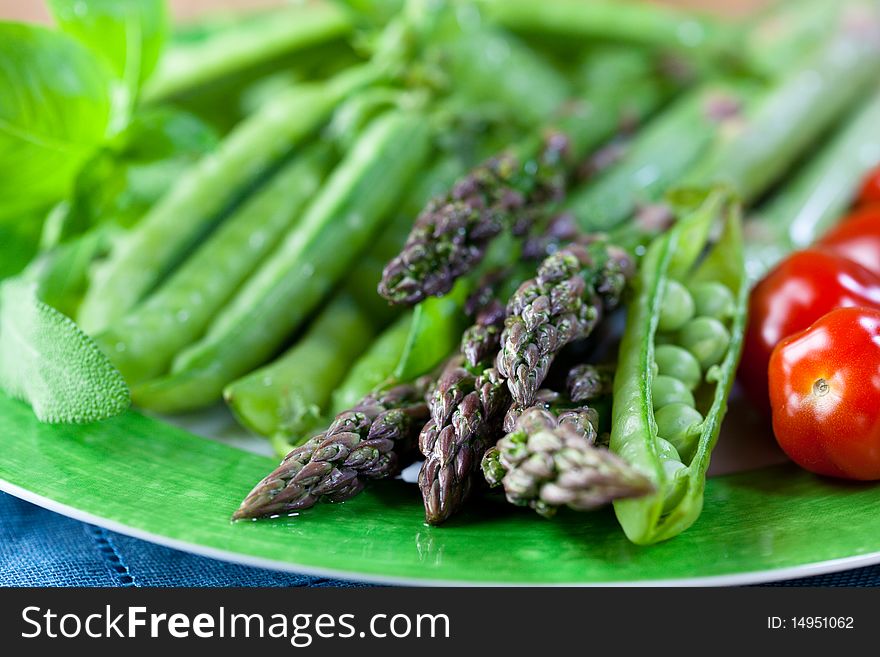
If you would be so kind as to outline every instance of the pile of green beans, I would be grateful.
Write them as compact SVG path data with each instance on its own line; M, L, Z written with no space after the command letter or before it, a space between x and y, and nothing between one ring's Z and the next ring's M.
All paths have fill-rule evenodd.
M619 363L615 377L610 448L652 479L658 492L641 499L615 501L615 510L627 536L637 544L649 544L671 537L689 527L700 513L710 452L716 442L739 358L745 322L748 285L745 270L739 211L725 190L712 190L696 208L686 212L673 229L651 242L641 266L619 354ZM724 223L721 237L704 258L703 254L711 229L720 221Z

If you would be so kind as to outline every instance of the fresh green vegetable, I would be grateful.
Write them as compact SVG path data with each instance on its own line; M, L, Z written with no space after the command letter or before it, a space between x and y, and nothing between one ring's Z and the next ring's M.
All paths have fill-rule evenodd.
M299 225L250 278L214 322L205 337L175 358L170 376L134 389L135 400L146 407L168 411L199 407L217 400L226 384L267 360L324 299L389 217L390 210L429 154L430 128L422 116L400 110L384 116L374 122L334 172L305 212Z
M611 449L650 478L658 492L642 499L614 501L615 510L626 534L634 543L647 544L670 538L690 526L700 513L710 452L716 442L741 349L748 294L739 213L724 191L714 190L694 209L688 211L670 231L654 240L647 251L634 284L634 292L619 353L618 369L615 374ZM696 430L688 423L689 411L677 412L682 407L695 408L694 396L689 391L690 383L655 373L659 320L667 289L672 281L680 283L708 283L725 285L736 300L735 314L722 329L729 337L722 357L703 358L704 383L695 396L707 404L696 408L702 418L695 446L681 439L681 424L687 424L687 432ZM724 223L722 235L703 261L699 260L712 228L721 216ZM657 414L661 412L663 430L673 435L660 436ZM668 441L672 439L686 448L683 455ZM681 461L693 452L692 460Z
M149 102L158 102L185 92L191 92L221 79L241 74L270 62L319 44L336 40L350 33L353 25L348 14L335 3L322 1L305 3L238 21L225 29L214 30L208 37L174 45L162 60L156 73L144 90L144 99Z
M366 396L357 406L338 415L328 429L289 453L278 468L257 484L235 513L233 519L256 518L309 508L319 501L341 502L357 495L368 481L396 475L412 456L418 429L428 414L424 399L428 381L423 379L411 384L403 385Z
M632 1L616 2L609 0L555 0L551 2L535 2L531 0L478 0L489 18L514 31L543 34L558 38L569 38L580 42L597 40L620 41L653 48L678 50L700 55L732 57L739 35L738 27L653 3Z
M38 420L54 423L84 423L98 421L121 413L130 405L129 391L122 377L94 343L70 319L37 298L37 283L18 279L6 281L0 287L0 386L7 394L30 403Z
M256 270L281 239L298 224L303 209L318 191L329 159L327 149L319 148L304 152L287 165L242 205L154 292L135 308L113 323L95 339L131 384L139 383L167 372L173 358L202 335L220 310L252 272Z
M374 335L374 327L364 315L356 299L341 293L321 312L303 337L280 358L225 387L224 398L236 417L244 426L257 433L266 436L280 435L296 444L307 437L306 432L315 428L319 423L335 388L345 378L351 363L370 343Z
M104 139L110 121L110 94L108 77L98 61L80 44L69 36L36 26L0 22L0 123L0 196L3 200L0 217L19 216L58 201L67 194L79 169Z
M395 379L394 372L409 341L413 319L413 313L405 313L381 334L351 367L349 373L332 394L331 414L337 414L356 404L358 400L381 385L403 379Z
M590 152L616 132L621 120L621 113L626 104L615 101L608 104L574 103L568 106L563 116L500 154L475 167L444 194L431 201L418 217L403 249L386 267L379 292L392 303L413 305L431 296L442 296L448 293L458 279L476 269L497 237L506 230L520 236L527 234L549 218L547 205L560 199L574 167Z
M211 226L216 217L244 187L252 183L283 155L298 145L322 123L326 120L335 105L349 93L369 82L374 76L373 70L368 67L348 72L324 84L298 87L278 96L257 114L243 122L222 141L217 151L205 157L185 174L150 211L117 249L107 263L98 270L81 309L79 320L85 330L96 333L127 312L148 294Z
M660 201L664 193L695 165L754 102L756 89L743 85L708 83L683 96L646 125L626 147L621 161L569 197L563 208L573 214L584 231L608 231L633 216L638 208Z
M122 116L120 126L124 125L133 108L140 88L156 67L163 49L168 29L168 14L165 0L130 0L123 2L116 0L47 0L47 4L60 28L75 37L104 60L120 84L113 100Z
M880 43L873 36L880 27L880 10L865 15L858 29L847 23L842 24L833 36L800 66L781 79L744 125L716 145L712 153L686 177L686 184L698 186L722 182L732 185L744 199L752 199L768 188L805 149L810 146L833 121L851 108L880 77Z
M401 320L405 328L392 327L367 349L374 335L398 314L375 293L383 265L400 247L409 226L409 217L441 186L448 185L462 168L457 156L441 159L416 181L406 201L402 203L398 217L389 224L371 248L351 270L341 288L315 319L306 334L278 359L269 365L227 386L224 395L238 417L249 428L289 444L300 440L325 416L332 392L334 402L330 416L353 406L378 385L391 381L402 352L410 319Z
M880 160L880 134L875 127L880 124L880 92L867 100L848 118L846 123L812 159L787 183L782 191L756 210L754 217L746 222L747 262L750 279L756 281L787 253L808 246L831 225L851 202L863 175Z
M607 504L610 500L641 496L654 491L648 479L611 452L593 445L597 435L598 415L588 407L579 408L557 414L538 405L525 410L518 420L514 429L498 441L497 445L484 453L481 465L485 477L491 486L502 485L508 501L517 506L528 506L545 517L552 517L559 507L566 506L577 511L586 511Z

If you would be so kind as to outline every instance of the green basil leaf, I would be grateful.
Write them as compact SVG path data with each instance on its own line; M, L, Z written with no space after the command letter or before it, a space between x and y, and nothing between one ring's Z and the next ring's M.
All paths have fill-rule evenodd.
M85 48L68 36L37 26L0 22L0 217L10 217L54 202L67 195L76 172L104 139L110 116L109 84L104 70Z
M121 413L130 406L130 393L121 375L93 342L72 320L37 298L37 284L20 279L5 281L0 290L0 388L12 396L30 403L38 420L53 423L84 423L98 421Z
M121 80L129 96L129 107L143 83L155 68L159 60L168 32L168 15L165 0L48 0L48 5L60 28L76 38L105 60L117 79Z

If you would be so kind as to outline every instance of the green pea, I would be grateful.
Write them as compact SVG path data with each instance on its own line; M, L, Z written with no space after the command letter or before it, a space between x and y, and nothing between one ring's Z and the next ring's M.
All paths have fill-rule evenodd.
M663 460L662 465L668 484L662 511L664 513L668 512L675 508L683 498L687 490L688 484L689 467L679 461L669 460Z
M676 331L686 324L694 315L695 308L692 296L682 284L674 280L668 280L660 312L658 327L660 331Z
M735 312L735 297L728 287L718 282L706 282L697 284L691 287L691 291L697 316L711 317L723 321L733 316Z
M655 347L655 363L657 367L657 373L675 378L683 382L689 390L693 390L701 383L702 374L700 366L695 357L688 351L678 346L670 344L666 344Z
M679 336L679 343L696 357L702 368L706 369L720 362L727 352L730 341L730 334L721 322L711 317L697 317L683 327Z
M652 389L653 407L655 411L669 404L676 403L683 403L692 406L696 405L693 395L686 385L679 380L670 376L660 375L654 378Z
M669 441L661 437L658 437L656 442L657 446L658 456L662 462L671 461L676 461L681 462L680 456L674 445Z
M682 462L678 452L673 444L663 438L658 437L656 442L659 458L669 485L664 501L663 512L667 512L676 506L681 500L686 492L688 468Z
M655 417L659 435L673 446L677 451L683 463L690 463L696 450L699 433L697 429L703 420L702 415L695 409L685 404L679 403L674 403L665 406L655 413Z

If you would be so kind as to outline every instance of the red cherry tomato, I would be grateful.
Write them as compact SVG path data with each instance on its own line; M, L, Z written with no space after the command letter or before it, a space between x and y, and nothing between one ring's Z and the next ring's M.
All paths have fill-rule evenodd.
M845 218L834 228L821 239L818 244L825 249L858 263L876 274L880 275L880 204L859 208Z
M880 310L869 308L841 308L830 312L807 329L783 340L773 351L769 368L769 381L774 433L780 446L791 459L806 469L819 474L861 480L880 480Z
M838 307L863 306L880 308L880 278L860 265L835 254L820 249L811 249L794 253L775 268L752 291L749 307L749 321L739 373L739 377L754 404L769 413L767 373L771 354L775 346L784 338L806 328L825 314Z
M880 166L877 166L869 172L863 179L862 185L857 200L857 205L880 203Z

